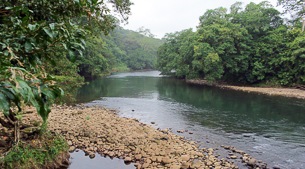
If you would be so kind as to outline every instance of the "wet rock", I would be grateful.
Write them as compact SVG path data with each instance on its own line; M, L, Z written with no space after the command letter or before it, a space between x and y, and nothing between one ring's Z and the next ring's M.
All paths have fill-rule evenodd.
M249 166L254 166L252 167L256 166L256 160L252 158L250 159L249 160L247 163Z
M95 153L90 153L89 156L90 160L91 159L95 158Z
M124 162L131 162L132 161L131 157L126 157L124 160Z
M228 158L233 159L237 159L237 156L233 155L232 155Z
M70 153L74 152L76 148L74 146L70 146L69 151Z
M250 137L254 135L250 133L246 133L241 135L243 135L243 137Z
M177 130L178 133L184 133L184 130Z

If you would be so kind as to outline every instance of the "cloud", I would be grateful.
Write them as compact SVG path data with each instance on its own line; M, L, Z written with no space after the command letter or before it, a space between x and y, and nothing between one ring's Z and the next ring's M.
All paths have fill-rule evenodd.
M184 0L131 0L134 4L131 8L132 14L129 18L129 24L122 26L127 29L136 30L143 26L146 28L150 29L152 33L156 35L160 38L164 36L166 32L169 33L183 30L184 29L193 28L195 29L199 22L199 17L204 14L207 9L214 9L222 6L228 8L237 1L235 0L187 0L189 1ZM251 0L243 0L243 4L248 4ZM269 1L274 5L276 5L276 0ZM252 0L253 2L258 3L263 0Z

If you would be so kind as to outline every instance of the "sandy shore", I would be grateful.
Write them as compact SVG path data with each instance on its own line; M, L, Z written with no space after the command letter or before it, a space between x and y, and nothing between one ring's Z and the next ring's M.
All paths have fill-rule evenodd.
M247 92L253 92L258 93L275 96L280 96L296 98L301 99L305 99L305 90L296 89L288 88L274 88L256 87L251 87L235 86L218 84L210 83L205 80L188 80L185 82L192 84L204 85L213 86L235 90Z
M231 169L238 168L234 160L242 161L245 167L254 168L265 168L268 166L260 161L255 160L254 158L242 151L230 146L221 146L231 152L229 157L220 159L215 154L215 150L209 147L199 148L197 144L182 137L174 134L168 129L156 129L149 125L141 123L135 119L123 118L118 116L115 111L98 107L85 107L80 105L72 107L70 106L54 106L50 115L48 123L48 127L50 131L63 135L66 139L70 147L70 152L77 150L83 150L89 158L95 158L95 153L114 158L120 158L129 163L133 163L137 169L208 169L212 168L217 169ZM23 115L23 122L28 124L42 122L33 108L31 112Z

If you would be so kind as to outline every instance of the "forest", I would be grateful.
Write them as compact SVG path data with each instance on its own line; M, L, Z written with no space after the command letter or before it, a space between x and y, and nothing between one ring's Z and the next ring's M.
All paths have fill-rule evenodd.
M126 23L131 12L132 0L39 0L1 0L0 7L0 153L0 168L44 168L63 152L67 153L70 146L60 133L55 133L48 130L48 118L55 105L57 109L63 108L53 103L60 103L59 99L63 97L73 100L72 94L86 81L93 80L113 72L148 69L159 69L164 74L169 74L181 78L191 79L198 78L214 81L244 84L265 84L271 86L291 86L299 84L305 84L305 38L304 32L305 21L301 19L304 15L303 0L278 0L279 5L283 6L284 12L294 13L288 20L276 9L267 2L257 4L251 3L245 7L239 2L232 5L230 9L220 8L207 11L199 18L200 22L196 31L189 29L174 33L169 33L161 40L154 37L149 30L142 27L137 31L126 30L119 26L121 22ZM82 119L81 124L87 124L91 118L88 116ZM30 113L35 114L40 121L32 117L25 117ZM60 117L69 111L64 111L58 116L63 120L69 119ZM57 168L55 164L48 168ZM90 129L90 125L85 128Z
M158 51L158 68L164 74L170 74L180 78L192 79L196 78L203 79L210 81L224 82L234 84L263 85L272 86L289 86L305 84L305 67L304 63L305 55L305 35L302 29L302 1L278 1L283 4L286 11L297 11L293 17L284 15L267 1L259 3L250 3L245 6L240 2L235 3L228 9L222 7L206 11L199 19L200 21L196 31L188 29L178 32L167 34L163 40L165 41Z
M89 36L86 40L86 45L85 49L82 53L82 55L75 55L74 57L60 58L64 60L56 60L56 67L49 67L48 71L52 74L58 76L62 75L67 76L66 73L70 71L72 76L76 77L80 76L87 80L93 80L97 78L108 74L112 72L120 72L124 71L148 69L155 69L157 61L157 49L163 42L159 39L158 39L144 35L143 33L130 30L126 30L117 25L116 28L110 31L106 34L102 32L93 36ZM78 74L73 75L73 72Z

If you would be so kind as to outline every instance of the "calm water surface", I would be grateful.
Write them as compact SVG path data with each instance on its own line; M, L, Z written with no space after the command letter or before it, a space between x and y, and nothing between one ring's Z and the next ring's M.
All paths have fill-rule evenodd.
M110 77L97 80L81 88L78 95L78 101L90 105L101 105L109 108L118 109L120 116L136 118L145 123L155 122L155 128L173 128L173 131L183 129L187 129L195 133L193 135L183 134L188 138L199 141L202 146L211 147L219 147L221 145L232 145L247 152L259 160L263 160L270 167L276 166L289 169L296 168L305 168L305 101L301 100L255 94L209 87L199 86L187 84L180 80L159 76L159 72L155 71L145 72L123 73L110 76Z

